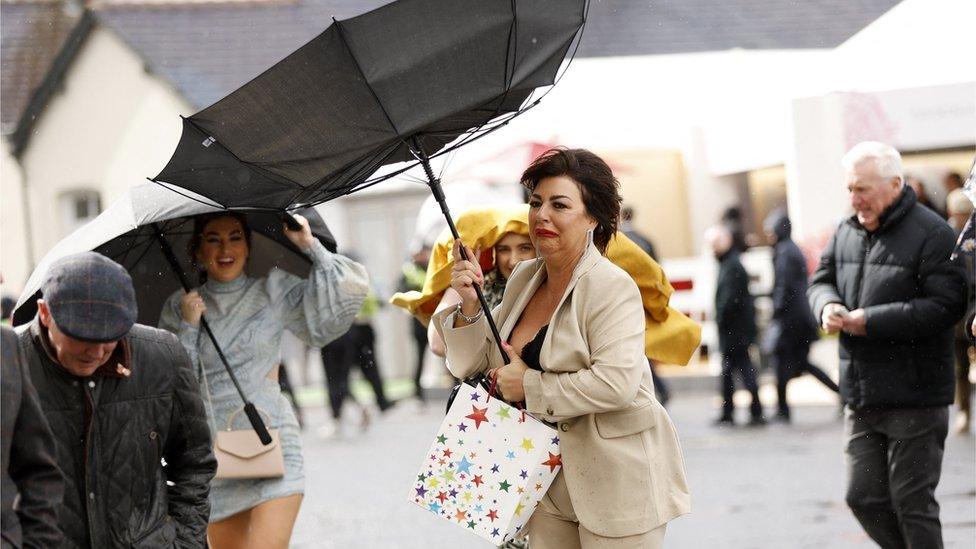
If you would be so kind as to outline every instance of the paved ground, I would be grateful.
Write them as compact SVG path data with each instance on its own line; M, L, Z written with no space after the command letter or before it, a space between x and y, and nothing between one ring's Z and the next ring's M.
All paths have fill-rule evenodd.
M710 394L678 395L669 406L681 436L693 501L693 513L670 523L666 546L680 548L873 548L843 503L842 424L823 389L804 377L790 388L798 403L793 426L774 425L761 429L716 429L708 425L717 404ZM375 421L364 434L358 427L358 414L351 408L344 438L326 440L316 436L313 426L306 429L305 443L308 490L295 532L293 547L388 548L465 548L490 547L480 539L436 518L407 501L408 490L443 415L440 403L422 411L409 400ZM976 548L976 439L972 436L949 436L939 495L947 547ZM308 423L321 423L326 415L320 407L308 411Z

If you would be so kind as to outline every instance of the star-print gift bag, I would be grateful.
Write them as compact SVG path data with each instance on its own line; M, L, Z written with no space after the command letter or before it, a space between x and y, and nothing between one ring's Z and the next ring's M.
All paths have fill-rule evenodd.
M410 500L434 515L457 525L496 545L501 545L519 534L553 481L561 466L558 437L556 431L532 416L492 396L482 387L462 384L413 483Z

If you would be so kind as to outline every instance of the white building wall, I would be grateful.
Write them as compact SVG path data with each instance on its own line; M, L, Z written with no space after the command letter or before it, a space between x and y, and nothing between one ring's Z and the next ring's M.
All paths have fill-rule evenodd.
M33 229L33 252L38 259L72 229L65 223L58 199L65 191L91 189L99 192L103 208L130 186L156 174L167 161L179 138L181 128L179 115L191 113L190 107L161 79L145 71L143 61L112 32L96 27L85 42L61 84L61 92L54 95L35 126L21 162L28 192ZM21 285L25 279L19 278L11 283Z

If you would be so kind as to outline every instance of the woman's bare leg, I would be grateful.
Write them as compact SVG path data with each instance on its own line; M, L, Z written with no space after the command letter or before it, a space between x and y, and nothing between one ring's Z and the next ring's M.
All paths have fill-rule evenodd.
M208 539L211 549L237 549L245 546L249 537L252 509L248 509L223 520L211 523L208 528Z
M264 502L251 509L250 528L248 539L247 549L288 549L293 529L301 505L303 494L295 494Z

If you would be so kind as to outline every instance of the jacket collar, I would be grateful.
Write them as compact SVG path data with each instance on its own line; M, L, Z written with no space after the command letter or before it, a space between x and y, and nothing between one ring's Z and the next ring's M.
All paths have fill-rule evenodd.
M547 277L544 259L536 258L528 268L532 274L524 287L520 290L510 286L508 290L517 290L517 296L511 310L500 329L500 334L503 339L507 340L517 321L521 316L529 301ZM603 257L593 242L593 231L589 230L587 236L587 244L584 252L574 268L573 274L567 287L556 308L557 312L582 276L591 270Z
M109 359L93 373L91 377L105 377L128 378L131 374L131 356L127 337L122 337ZM52 364L57 366L57 370L68 376L76 377L65 369L56 358L56 352L50 341L47 329L41 323L37 314L30 326L30 332L35 344Z
M912 188L905 185L899 196L879 217L879 226L873 233L878 234L887 230L899 223L917 203L917 197ZM868 232L858 220L856 214L848 218L848 222L856 229L863 231Z

